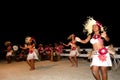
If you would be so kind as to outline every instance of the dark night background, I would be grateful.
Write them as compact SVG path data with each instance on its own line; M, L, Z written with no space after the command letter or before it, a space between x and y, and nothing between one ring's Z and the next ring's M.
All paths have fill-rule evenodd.
M57 10L45 9L43 10L39 9L39 10L27 8L27 7L23 9L19 8L20 9L12 8L12 9L8 7L2 11L1 20L0 39L0 46L3 47L5 41L9 40L14 44L23 44L26 36L31 36L35 37L38 44L41 43L47 44L48 43L58 42L61 41L67 43L67 38L71 33L75 33L77 37L78 36L83 39L85 39L86 35L87 34L83 34L82 29L83 31L83 25L86 20L87 15L88 16L92 16L95 19L103 24L103 26L106 26L108 35L111 39L110 43L114 44L114 46L120 46L120 40L119 35L120 37L119 24L119 20L120 16L116 15L102 15L104 16L98 15L88 15L90 14L84 15L80 14L80 12L76 11L72 12L71 10L65 10L67 9L62 10L62 9ZM89 44L90 43L82 45L84 44L79 43L81 47L90 47Z

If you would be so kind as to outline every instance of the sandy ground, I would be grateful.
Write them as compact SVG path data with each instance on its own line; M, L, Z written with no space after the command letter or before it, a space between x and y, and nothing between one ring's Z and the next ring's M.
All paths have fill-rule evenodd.
M71 67L70 64L69 60L66 58L62 59L61 60L61 61L54 62L48 61L40 61L35 63L36 67L36 70L32 71L29 71L29 67L27 63L24 61L19 62L15 62L15 61L10 64L7 64L6 61L0 61L0 80L95 80L90 70L90 66L89 68L90 62L87 62L89 61L83 59L79 59L79 66L77 67ZM108 75L109 79L107 80L116 80L120 79L120 68L116 69L118 70L112 69L111 68L108 72Z

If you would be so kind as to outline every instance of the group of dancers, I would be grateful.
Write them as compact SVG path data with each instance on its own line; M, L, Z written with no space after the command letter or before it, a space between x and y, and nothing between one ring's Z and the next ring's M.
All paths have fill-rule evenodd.
M76 42L79 42L85 44L89 42L89 40L93 47L92 54L92 58L91 56L92 60L90 66L92 72L96 80L108 80L107 68L112 66L112 64L109 51L108 48L108 46L107 48L105 44L104 46L104 40L107 41L109 41L110 40L105 30L104 31L104 26L93 18L94 17L88 17L88 18L84 24L84 30L88 33L85 35L87 35L86 39L82 40L81 38L77 36L73 33L67 38L71 41L67 44L63 43L64 46L71 46L70 52L69 55L69 59L72 65L73 66L78 67L78 61L77 57L79 53L78 52ZM35 59L38 59L36 52L35 45L35 39L34 39L31 37L27 37L25 40L25 41L27 45L27 47L29 50L27 57L27 62L30 67L30 70L35 70ZM10 46L6 47L8 48L7 56L11 54L12 50L11 52L11 48ZM9 59L9 57L6 58Z
M92 60L90 66L92 72L94 77L95 77L96 80L108 80L108 76L107 71L108 67L111 67L112 66L112 62L110 56L110 52L104 43L104 40L108 42L109 40L110 42L110 39L107 34L105 30L104 31L104 26L93 18L94 17L88 17L88 18L84 25L84 29L87 33L87 35L86 39L82 40L82 39L79 38L81 37L75 37L75 35L73 34L68 37L68 39L72 39L71 42L70 41L67 45L65 44L63 45L69 46L69 45L71 46L71 50L70 53L69 58L72 64L72 66L78 66L77 56L76 58L77 54L78 56L77 47L75 43L78 42L85 44L89 42L90 40L90 44L91 42L93 48L92 55ZM71 58L74 57L74 60Z

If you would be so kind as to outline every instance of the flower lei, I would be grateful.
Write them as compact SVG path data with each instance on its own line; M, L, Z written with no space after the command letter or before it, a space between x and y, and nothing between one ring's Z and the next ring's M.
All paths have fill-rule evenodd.
M105 47L100 49L99 49L98 53L99 51L99 56L98 56L101 61L106 61L107 56L106 58L105 53L106 55L108 51Z
M29 50L29 53L32 54L33 52L33 50Z
M76 47L72 47L72 50L76 50Z
M94 35L93 38L96 39L100 38L100 35Z

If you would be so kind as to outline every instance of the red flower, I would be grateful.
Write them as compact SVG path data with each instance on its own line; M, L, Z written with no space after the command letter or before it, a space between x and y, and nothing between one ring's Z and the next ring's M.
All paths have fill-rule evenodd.
M99 54L101 55L98 56L101 61L106 61L106 56L104 55Z
M100 35L94 35L93 38L96 39L100 38Z
M29 53L32 54L33 52L33 50L29 50Z
M96 25L100 27L101 29L102 24L100 22L96 21Z
M72 47L72 50L76 50L76 47Z
M104 47L104 48L99 49L98 53L99 51L99 54L104 55L109 51Z

